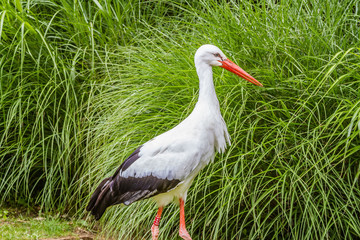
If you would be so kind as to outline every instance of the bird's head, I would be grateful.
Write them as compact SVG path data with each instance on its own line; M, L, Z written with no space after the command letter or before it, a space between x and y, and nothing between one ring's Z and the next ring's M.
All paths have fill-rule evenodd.
M258 86L264 86L253 77L242 69L237 65L227 58L223 52L217 47L213 45L207 44L202 46L197 50L197 51L195 55L195 65L200 65L202 62L211 66L218 66L223 68L231 72L232 72L246 80Z

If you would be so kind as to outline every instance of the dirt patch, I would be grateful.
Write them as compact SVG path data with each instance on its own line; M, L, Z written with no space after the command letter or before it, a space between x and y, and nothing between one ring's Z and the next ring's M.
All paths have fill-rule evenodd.
M95 238L95 236L91 235L79 235L77 236L68 236L56 238L42 238L39 240L94 240Z
M65 236L54 238L42 238L39 240L94 240L96 236L96 235L79 227L77 227L74 232L76 235L69 236ZM98 237L95 239L99 239Z

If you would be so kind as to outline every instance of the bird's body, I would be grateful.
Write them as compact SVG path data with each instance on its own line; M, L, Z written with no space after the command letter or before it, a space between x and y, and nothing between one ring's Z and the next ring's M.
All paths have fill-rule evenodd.
M215 91L212 74L212 66L220 66L224 67L232 64L218 48L212 45L203 45L197 52L195 56L195 62L200 84L199 99L194 109L190 115L175 127L143 144L130 155L117 170L113 176L104 180L95 191L87 208L98 220L108 206L122 203L128 205L138 200L152 197L157 203L160 209L152 227L153 239L157 239L158 231L158 225L163 207L175 200L180 200L180 215L184 215L183 205L192 182L196 176L214 157L216 153L224 151L230 140L226 125L220 111L220 106ZM180 235L185 239L191 239L185 228L185 219L180 221ZM262 85L249 75L242 78L251 77L250 81L258 85Z

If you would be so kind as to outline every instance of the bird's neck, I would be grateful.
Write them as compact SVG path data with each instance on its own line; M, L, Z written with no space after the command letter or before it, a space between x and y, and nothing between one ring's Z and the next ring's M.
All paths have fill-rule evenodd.
M220 110L219 102L217 98L214 86L213 78L213 74L212 67L209 65L205 63L199 63L201 64L197 64L196 68L199 79L199 94L198 103L205 104L209 106L210 108L214 108Z

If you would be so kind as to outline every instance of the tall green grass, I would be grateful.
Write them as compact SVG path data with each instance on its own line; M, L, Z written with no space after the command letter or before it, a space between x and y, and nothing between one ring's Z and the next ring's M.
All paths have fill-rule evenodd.
M219 69L214 69L215 84L223 115L232 138L232 146L200 173L190 190L186 206L187 224L193 239L351 239L360 236L359 148L360 108L359 2L355 0L335 1L201 1L194 3L186 1L36 1L2 1L0 8L0 133L0 189L2 204L40 205L44 211L70 212L80 217L88 216L84 209L92 192L102 178L112 175L117 166L139 145L174 126L188 115L197 101L198 83L193 61L195 50L204 43L211 43L220 47L226 55L265 85L261 89ZM142 201L127 207L116 206L109 209L101 221L104 231L121 239L149 239L152 221L157 207L150 201ZM160 239L177 239L178 208L171 204L165 210L161 225Z

